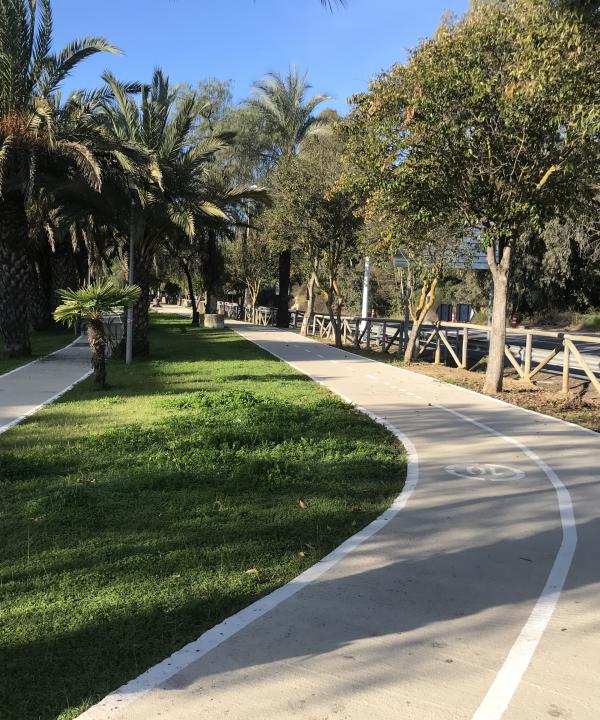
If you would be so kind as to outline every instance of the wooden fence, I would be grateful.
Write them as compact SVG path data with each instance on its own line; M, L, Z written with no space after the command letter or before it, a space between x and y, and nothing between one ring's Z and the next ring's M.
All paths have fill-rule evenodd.
M529 384L544 369L562 373L562 393L568 393L570 377L581 379L582 372L600 395L600 336L525 329L506 328L505 358L524 384ZM489 327L470 323L438 322L422 326L419 336L416 351L417 357L430 359L436 364L443 363L471 371L487 357ZM344 315L341 319L342 340L344 344L389 353L403 354L412 322L405 327L404 321L390 318L365 318ZM272 308L247 308L243 311L235 303L219 303L225 316L263 325L275 325L276 311ZM309 334L325 339L333 339L334 331L329 315L315 313L310 320ZM299 329L305 315L300 311L290 311L290 326ZM553 360L559 367L550 368Z

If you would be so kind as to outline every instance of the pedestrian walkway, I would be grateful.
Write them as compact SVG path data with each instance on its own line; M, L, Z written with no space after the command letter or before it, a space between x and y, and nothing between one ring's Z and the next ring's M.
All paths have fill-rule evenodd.
M600 566L597 555L600 544L600 436L398 368L335 349L287 331L231 323L240 334L378 418L403 440L411 456L405 489L387 513L296 580L225 621L83 714L84 720L293 720L498 720L597 719L600 706Z
M45 405L56 399L78 382L90 374L90 354L88 342L85 337L80 337L67 347L0 376L0 433L4 432Z

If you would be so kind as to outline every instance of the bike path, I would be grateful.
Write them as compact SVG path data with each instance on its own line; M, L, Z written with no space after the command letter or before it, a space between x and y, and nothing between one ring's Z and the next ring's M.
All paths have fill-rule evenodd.
M4 432L45 405L56 399L66 392L75 384L82 380L90 374L90 352L87 339L82 336L66 347L0 376L0 433Z
M332 348L288 331L231 323L237 332L381 420L403 440L411 456L407 484L395 504L374 523L293 582L227 620L83 714L84 720L199 720L203 718L235 720L325 719L372 720L546 720L551 717L597 720L600 706L600 566L596 554L600 543L600 436L411 372Z

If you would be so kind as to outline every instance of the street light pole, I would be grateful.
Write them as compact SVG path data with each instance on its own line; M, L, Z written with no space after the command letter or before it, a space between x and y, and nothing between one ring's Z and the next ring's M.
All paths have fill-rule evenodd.
M369 304L370 282L371 265L369 256L366 256L364 264L363 291L362 298L362 308L361 313L363 319L369 316Z
M128 285L131 286L134 284L134 261L135 243L134 239L135 233L135 204L133 198L131 201L130 224L129 252L128 263ZM131 364L133 359L133 340L134 312L133 303L130 303L127 310L127 323L126 346L126 365Z

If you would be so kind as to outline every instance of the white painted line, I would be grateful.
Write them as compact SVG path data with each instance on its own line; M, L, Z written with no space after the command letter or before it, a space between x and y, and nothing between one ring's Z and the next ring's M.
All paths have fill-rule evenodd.
M462 419L492 434L517 447L540 467L550 481L556 491L563 535L561 544L543 590L532 611L482 702L473 716L471 720L501 720L531 660L556 607L573 559L577 543L577 533L573 507L569 492L552 468L545 463L538 455L517 439L505 435L491 427L443 405L435 405L435 407Z
M403 489L389 508L367 526L347 540L329 554L288 583L218 624L165 660L151 668L137 678L119 688L79 716L79 720L110 720L113 714L130 704L215 648L244 628L279 605L316 580L389 523L406 505L418 482L418 457L416 449L411 440L386 420L363 408L357 406L340 393L332 391L344 400L366 414L372 419L385 427L401 441L407 452L407 475ZM284 361L292 367L320 384L325 383L299 367L295 363ZM257 342L260 347L278 359L276 355Z
M0 381L4 378L8 376L21 371L39 362L45 358L56 354L73 346L80 338L80 336L64 347L28 362L2 374L0 374Z
M373 380L377 380L377 377L371 374L366 374L365 377L366 377Z
M531 660L556 607L573 559L577 543L577 532L573 506L569 492L553 469L525 444L514 438L507 436L491 427L456 410L440 404L432 404L432 406L470 423L516 447L537 464L549 480L556 492L562 529L562 542L544 587L528 619L517 637L495 679L471 720L501 720ZM406 393L413 397L419 397L410 392Z
M3 426L0 426L0 435L32 415L46 405L51 404L92 374L94 370L89 370L83 375L67 387L31 409L26 413L25 413Z
M320 359L324 359L325 355L324 357L323 355L319 353L315 353L317 357L322 358Z

